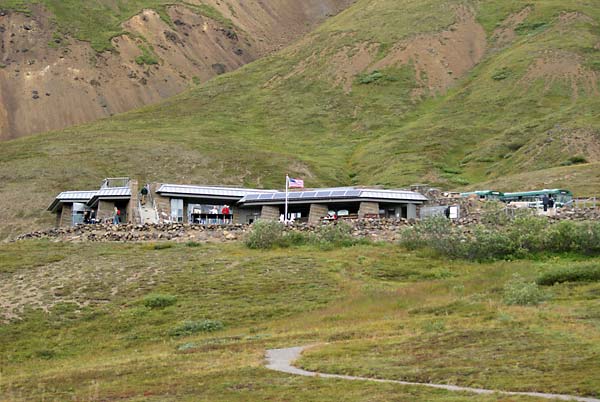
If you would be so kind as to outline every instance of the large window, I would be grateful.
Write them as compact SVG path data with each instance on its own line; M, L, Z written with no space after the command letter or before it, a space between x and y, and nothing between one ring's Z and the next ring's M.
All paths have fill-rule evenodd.
M84 223L84 215L86 210L88 210L86 204L80 203L74 203L72 209L72 224L73 226Z
M171 217L172 221L177 222L183 222L184 212L184 204L183 199L171 199Z

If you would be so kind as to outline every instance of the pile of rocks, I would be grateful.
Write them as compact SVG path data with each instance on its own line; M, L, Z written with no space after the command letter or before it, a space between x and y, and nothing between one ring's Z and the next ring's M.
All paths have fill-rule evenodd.
M65 228L57 228L32 232L19 236L16 240L35 239L55 239L61 241L70 241L77 242L81 241L114 242L156 241L167 240L180 242L195 241L203 242L212 241L234 241L240 239L248 229L248 225L208 226L181 224L149 224L139 225L125 224L121 225L99 224L92 225L81 225Z
M152 224L138 225L126 224L122 225L96 224L94 225L82 225L66 228L58 228L32 232L19 236L16 240L35 239L54 239L58 241L90 242L137 242L141 241L212 242L224 242L241 240L251 226L237 224L224 226L216 225L164 224ZM352 236L384 241L396 241L404 228L414 224L415 220L397 219L357 219L345 221L352 227ZM580 221L585 220L600 220L600 209L582 209L562 208L548 218L555 222L566 220ZM456 225L463 227L471 226L481 222L482 211L473 211L452 222ZM288 231L307 232L314 231L316 227L303 223L296 223L288 227ZM324 224L336 224L333 222Z
M591 220L600 220L600 209L596 208L569 208L565 208L557 209L555 214L549 217L550 219L557 220L572 220L576 221Z

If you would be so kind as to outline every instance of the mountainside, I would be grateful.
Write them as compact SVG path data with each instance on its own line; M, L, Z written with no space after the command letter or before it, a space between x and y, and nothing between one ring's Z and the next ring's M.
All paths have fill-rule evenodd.
M308 185L380 184L398 187L422 181L452 189L496 185L501 190L526 187L563 186L575 190L578 195L590 195L600 191L600 102L598 82L600 71L600 10L595 1L555 0L528 1L472 0L360 0L292 46L161 103L84 126L7 142L0 151L1 221L4 235L51 222L42 209L60 189L94 187L103 176L129 175L143 180L281 187L286 172L305 178Z
M12 138L88 122L159 101L225 72L231 71L289 44L328 16L335 14L349 4L351 0L314 0L304 1L286 0L274 3L256 0L221 2L216 0L194 1L139 0L133 1L93 0L56 0L30 1L0 0L0 122L0 140Z

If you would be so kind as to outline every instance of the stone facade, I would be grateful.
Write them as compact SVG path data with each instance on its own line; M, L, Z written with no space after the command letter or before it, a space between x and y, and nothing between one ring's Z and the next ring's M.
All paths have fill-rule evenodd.
M367 215L379 215L379 203L375 202L361 202L360 205L358 214L360 218L364 218L366 214Z
M260 219L273 221L278 221L280 217L280 212L279 207L275 206L268 206L266 205L262 207Z
M170 199L169 197L164 197L155 192L160 188L160 183L152 183L150 186L150 191L153 199L156 205L157 212L160 220L168 219L171 216Z
M322 220L322 218L328 216L329 207L325 204L311 204L310 209L308 221L309 224L314 225L319 224Z
M105 220L107 219L112 220L114 213L115 203L110 201L108 201L100 200L98 204L97 218L101 220Z
M131 197L129 202L127 206L127 212L126 217L128 223L141 223L141 219L139 209L138 207L139 203L139 189L137 180L129 180L128 186L131 192Z
M72 214L73 210L72 209L72 204L64 204L61 211L59 220L58 221L58 227L67 227L72 226L72 219L73 221Z

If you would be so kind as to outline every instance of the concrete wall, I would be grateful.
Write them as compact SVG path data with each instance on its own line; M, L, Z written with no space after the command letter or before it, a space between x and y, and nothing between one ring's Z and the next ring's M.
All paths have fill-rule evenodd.
M417 217L417 205L415 204L408 204L407 209L407 219L416 219Z
M328 205L324 204L311 204L310 209L308 220L308 224L315 225L321 222L322 218L327 216L329 210Z
M360 205L358 214L360 219L362 218L366 215L379 215L379 203L375 202L361 202Z
M249 223L250 218L251 219L255 220L261 217L261 208L248 208L230 207L234 216L234 223L239 224L244 224ZM279 216L276 218L279 219Z
M261 214L260 218L265 220L278 221L279 221L280 215L280 211L278 206L268 206L266 205L262 207Z
M63 206L59 216L60 216L58 220L58 226L61 227L68 227L72 226L72 204L63 204Z

